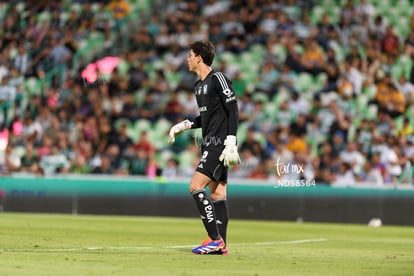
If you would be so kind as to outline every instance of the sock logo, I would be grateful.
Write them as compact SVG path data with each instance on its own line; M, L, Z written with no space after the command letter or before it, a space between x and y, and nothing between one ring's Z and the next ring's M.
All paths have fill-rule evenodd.
M206 213L208 222L209 223L213 221L214 221L213 210L212 206L210 205L206 205L204 209Z

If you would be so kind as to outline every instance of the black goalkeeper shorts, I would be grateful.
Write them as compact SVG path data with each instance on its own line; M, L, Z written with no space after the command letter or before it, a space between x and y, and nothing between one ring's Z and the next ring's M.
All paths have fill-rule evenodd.
M224 166L223 162L218 160L222 152L223 148L220 147L219 149L211 147L207 147L202 150L202 156L197 167L196 171L197 171L205 175L214 181L219 182L227 183L228 172L228 168Z

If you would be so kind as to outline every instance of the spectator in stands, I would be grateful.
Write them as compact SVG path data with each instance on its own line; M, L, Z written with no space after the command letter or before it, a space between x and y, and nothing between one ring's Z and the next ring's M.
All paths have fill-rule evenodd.
M39 158L33 144L34 143L27 143L26 145L24 154L21 156L20 161L21 164L20 171L26 173L37 175L41 174L41 171L39 165Z
M399 53L400 49L399 39L395 33L394 32L393 27L388 25L385 30L385 33L380 42L381 42L381 48L384 53L388 55L392 55L395 56Z
M265 61L265 62L261 68L258 78L259 78L259 85L257 86L257 90L261 92L265 92L267 95L272 96L276 93L274 85L276 82L278 78L279 73L276 67L272 61Z
M162 169L162 171L161 175L166 178L170 180L171 179L175 179L180 176L179 163L176 159L172 158L171 158L167 160L167 162L166 167Z
M13 152L13 147L10 145L9 144L6 148L4 156L4 163L8 173L12 173L17 171L20 169L21 165L21 161L16 154L16 153Z
M138 142L134 145L135 152L136 151L142 150L145 151L148 155L152 155L154 153L154 149L149 139L148 134L146 131L144 131L140 134Z
M265 180L269 178L269 173L267 168L267 164L266 162L262 162L257 165L256 169L251 172L248 176L248 178L252 179L256 179Z
M372 22L372 23L370 27L370 34L374 36L378 41L382 40L385 35L386 32L387 24L385 21L383 16L381 15L377 15Z
M70 163L68 159L64 154L60 153L58 148L56 145L52 145L49 152L41 156L40 160L39 165L45 175L53 175L59 173L65 173L69 172L70 167Z
M339 168L340 163L339 159L333 150L331 144L327 142L323 142L319 147L318 151L319 155L315 158L314 163L316 173L315 174L315 180L319 183L326 184L330 184L335 181L335 173Z
M347 143L347 148L339 152L339 157L343 163L346 163L350 165L350 167L355 175L359 175L361 173L362 167L366 160L365 159L362 153L359 151L356 143L352 141L351 141Z
M322 16L321 20L317 24L312 32L311 36L316 36L318 43L323 49L327 50L331 44L337 42L339 35L337 29L330 19L329 14L325 13Z
M172 122L176 122L182 115L182 112L183 108L179 100L179 95L178 91L174 91L171 96L171 97L164 107L163 113L166 119Z
M157 121L159 117L158 107L156 103L154 102L153 98L150 93L146 93L144 97L144 100L140 107L139 112L139 117L150 121L153 123Z
M135 151L135 154L129 161L128 171L130 175L138 175L145 176L147 173L147 171L149 163L149 157L148 153L144 150L143 149L139 149Z
M233 167L229 172L229 175L238 178L247 178L252 172L256 170L260 162L259 158L253 154L251 150L247 148L243 149L245 150L240 151L242 156L241 157L242 162L238 165Z
M305 41L304 46L304 51L300 61L302 66L304 70L305 71L313 75L316 75L320 73L323 69L322 69L324 65L325 56L316 40L314 39L309 39Z
M29 72L30 67L32 62L31 59L31 58L28 53L24 44L23 43L18 46L18 52L15 58L14 59L14 66L22 76L26 76Z
M274 121L276 122L276 126L283 128L288 128L291 123L294 122L297 116L296 111L290 108L289 104L289 100L284 100L280 105L279 110L275 116Z
M129 14L131 10L130 4L126 1L122 0L113 0L108 4L107 8L110 12L111 11L115 19L116 20L117 20L116 24L120 24L120 21L124 20Z
M332 185L339 186L351 186L355 184L356 184L356 179L351 165L345 162L343 163L341 163L339 172L336 174L334 182L333 181Z
M384 184L384 180L382 176L381 172L378 167L373 167L371 160L367 160L364 165L363 169L357 179L358 182L363 182L372 185L372 184L377 185L382 185Z
M111 160L109 156L104 155L100 157L100 164L92 169L91 173L94 174L102 174L111 175L115 174L115 171L111 164Z
M125 156L126 155L126 151L129 146L133 145L133 141L129 136L127 131L127 125L125 124L121 124L118 129L117 133L114 136L112 140L112 143L114 143L119 147L119 151L121 156Z
M179 99L178 99L182 109L183 109L182 114L183 117L189 118L191 119L196 117L199 113L198 106L193 93L190 89L189 91L185 91L179 95ZM234 87L234 82L233 85Z
M70 173L81 174L88 174L93 172L92 168L91 167L89 163L88 165L86 158L82 155L78 155L72 160L71 161L71 166L69 171ZM98 171L99 170L95 168L94 173L97 173Z
M1 109L0 112L2 112L3 121L8 125L9 121L9 114L8 110L10 107L8 103L11 101L13 101L16 95L16 91L17 91L16 87L9 85L9 78L4 76L1 80L0 91L0 106L2 107L2 111Z

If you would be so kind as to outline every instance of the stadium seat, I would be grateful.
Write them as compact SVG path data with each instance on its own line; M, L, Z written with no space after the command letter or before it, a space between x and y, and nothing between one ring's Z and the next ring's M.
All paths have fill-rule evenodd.
M345 59L346 53L345 49L338 43L332 43L331 42L330 47L334 50L337 62L341 62Z
M168 136L163 133L159 132L155 129L150 129L148 130L147 131L149 140L150 140L155 149L160 150L166 149L169 146L168 141Z
M404 40L408 35L411 30L409 16L397 15L393 21L394 25L394 30L397 36L402 40Z
M70 16L69 12L65 11L62 11L59 16L60 20L64 23L68 21L66 20L68 20Z
M34 95L40 95L41 93L42 85L42 81L39 79L34 77L30 77L25 80L24 85L23 85L25 89L29 96Z
M130 67L130 65L128 61L124 59L121 58L119 62L116 67L118 72L120 75L121 76L125 76L127 74Z
M319 141L317 137L312 135L307 135L306 138L306 143L311 150L311 156L314 157L318 155L318 147Z
M17 11L17 12L22 13L25 9L26 4L25 3L24 1L21 1L17 2L15 6Z
M166 76L165 74L166 78L172 90L175 90L180 82L181 80L181 74L179 72L167 71Z
M144 101L147 91L143 88L138 90L134 93L135 97L135 102L137 105L141 105Z
M414 120L414 104L412 103L406 108L405 113L405 115L406 117Z
M269 118L273 123L274 121L276 116L277 110L278 112L278 107L274 102L270 101L270 102L265 103L264 107L264 111L267 118Z
M264 103L267 103L269 101L268 96L266 93L262 92L255 92L252 97L253 101L260 101Z
M166 119L162 118L156 121L154 125L154 131L157 135L157 137L161 138L167 136L170 129L172 125L172 123Z
M325 73L320 73L314 77L313 87L314 88L310 90L313 92L315 92L321 90L325 85L327 78L327 74Z
M278 108L282 102L288 99L289 99L290 95L288 90L284 88L280 88L282 89L279 89L278 93L273 96L272 101L275 105L277 109Z
M150 121L146 119L140 119L136 121L131 128L132 133L130 133L130 137L135 141L139 140L139 138L140 134L144 131L150 131L152 127L152 125Z
M262 147L265 147L267 142L267 140L265 134L261 132L257 131L254 134L254 139L260 143Z
M132 126L132 125L131 121L127 118L121 118L117 119L114 123L114 127L118 130L121 125L125 125L127 128L131 128Z
M398 63L393 64L391 67L391 73L393 81L397 81L401 75L403 75L404 71L403 73L403 68L400 63L396 62Z
M257 43L250 46L250 51L256 61L262 60L261 59L263 55L266 51L265 47L262 45Z
M362 89L362 93L360 94L364 94L367 97L368 101L374 99L376 95L377 88L376 85L372 84L368 86L364 86Z
M71 4L71 6L70 10L73 11L77 12L79 14L82 10L83 9L81 4L76 2L75 2Z
M369 100L367 95L363 93L361 93L356 96L356 100L357 110L358 112L362 112L366 111L368 102Z
M278 43L279 44L274 45L274 47L272 49L272 53L276 55L279 59L280 64L283 64L285 62L287 54L287 50L286 49L283 45Z
M160 151L156 151L155 155L155 159L158 165L162 168L166 167L166 164L168 160L172 158L176 158L176 154L173 152L169 150L164 150Z
M243 122L239 123L237 134L237 143L240 145L245 141L247 132L249 125L249 123L247 122Z
M325 12L323 6L319 5L315 5L312 10L310 14L311 19L311 23L314 25L318 24L320 21L322 17L322 16Z
M314 89L314 79L312 75L308 73L303 72L299 74L296 82L296 86L295 88L300 92L305 93L312 89Z
M395 126L396 131L400 131L401 130L403 126L403 122L405 117L402 115L400 116L399 116L393 119Z
M51 18L51 12L46 10L38 14L37 18L37 22L41 23L45 22L49 22Z
M2 9L0 9L0 18L4 18L7 13L7 12L9 8L9 3L7 1L3 1L2 4Z
M187 168L191 167L194 160L196 156L192 152L188 151L184 151L177 155L177 156L179 163L180 168Z
M233 63L233 65L238 64L238 59L236 55L228 51L226 51L222 53L222 58L228 65L232 65Z
M369 120L376 120L377 118L378 110L378 106L373 104L369 104L371 105L368 105L366 109L365 109L363 113L364 117L365 118Z

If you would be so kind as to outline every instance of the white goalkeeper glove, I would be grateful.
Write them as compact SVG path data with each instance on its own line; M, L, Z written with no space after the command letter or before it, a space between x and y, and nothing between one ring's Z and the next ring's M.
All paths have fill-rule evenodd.
M232 135L228 135L225 140L224 143L225 147L218 160L223 161L223 162L226 167L239 164L241 161L238 152L236 142L236 136Z
M169 141L168 139L169 144L173 144L175 141L175 136L179 134L185 130L192 128L191 127L193 124L195 124L187 119L171 127L170 131L169 132Z

